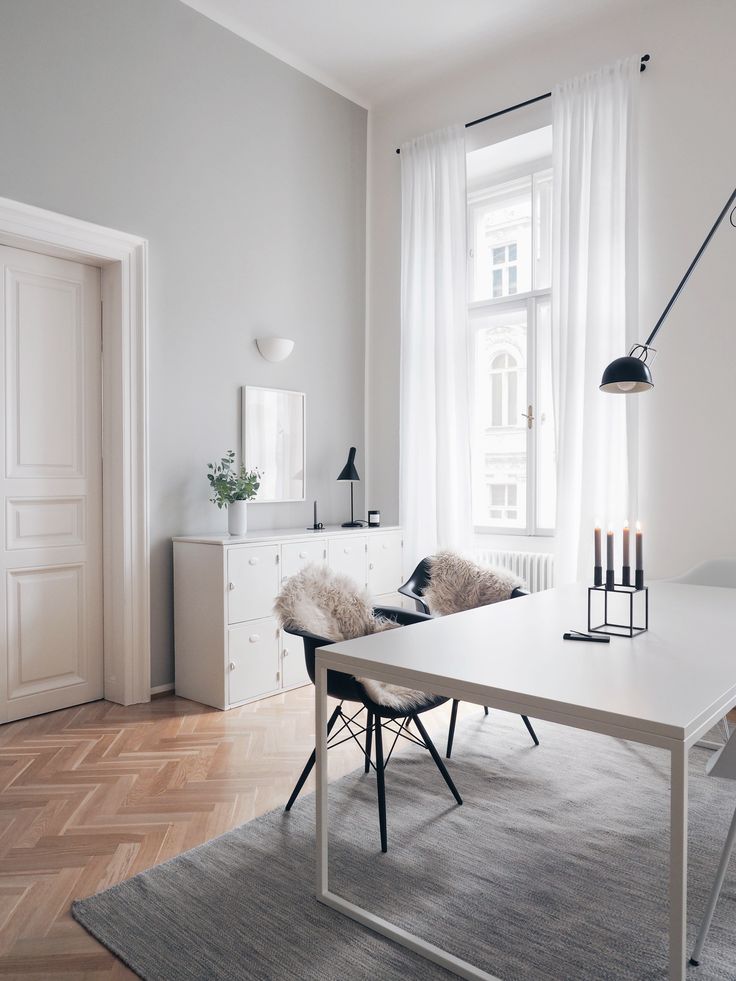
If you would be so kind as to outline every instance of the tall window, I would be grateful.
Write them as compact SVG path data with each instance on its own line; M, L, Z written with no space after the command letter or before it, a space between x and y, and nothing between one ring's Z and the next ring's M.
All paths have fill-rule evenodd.
M535 164L516 167L511 179L471 183L469 195L469 319L474 353L473 516L477 531L524 534L550 534L554 531L556 462L552 397L550 263L551 227L551 169L538 159Z

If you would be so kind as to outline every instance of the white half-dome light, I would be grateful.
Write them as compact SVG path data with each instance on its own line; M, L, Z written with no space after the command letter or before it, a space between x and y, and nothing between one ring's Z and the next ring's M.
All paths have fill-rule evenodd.
M289 357L293 350L295 342L290 339L279 337L264 337L256 339L256 344L261 355L265 359L271 362L279 362L284 360Z

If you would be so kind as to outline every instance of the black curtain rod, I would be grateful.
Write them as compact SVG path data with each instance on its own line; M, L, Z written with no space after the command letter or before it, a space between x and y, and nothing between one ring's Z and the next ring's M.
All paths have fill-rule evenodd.
M473 120L465 123L465 128L469 128L479 124L509 113L546 99L551 97L552 93L548 92L541 95ZM644 72L650 59L650 54L644 54L640 60L640 72ZM400 154L400 148L396 148L396 154Z

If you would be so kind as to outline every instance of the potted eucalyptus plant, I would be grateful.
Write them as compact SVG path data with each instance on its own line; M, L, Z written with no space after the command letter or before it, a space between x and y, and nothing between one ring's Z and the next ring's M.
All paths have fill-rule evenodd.
M235 466L235 451L229 450L218 463L209 463L207 476L212 494L211 501L220 509L226 506L228 513L228 533L233 536L244 536L247 531L247 502L256 498L260 485L261 472L257 469L246 470L245 465Z

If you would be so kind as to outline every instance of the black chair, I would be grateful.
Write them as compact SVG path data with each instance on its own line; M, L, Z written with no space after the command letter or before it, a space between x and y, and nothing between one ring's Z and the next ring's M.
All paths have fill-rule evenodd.
M424 558L418 564L407 581L399 587L398 592L414 601L418 611L427 615L432 615L430 609L424 598L431 579L431 562L430 558ZM453 746L459 700L453 700L446 750L446 758L450 759ZM523 715L521 717L536 747L539 745L539 740L528 718ZM516 588L512 591L510 599L526 595L526 591L520 588ZM484 706L485 716L489 714L488 706Z
M438 752L420 719L420 715L448 701L447 697L427 695L426 700L412 709L395 709L374 702L354 676L328 669L327 687L329 696L341 700L327 723L328 749L352 738L357 742L365 757L365 772L369 774L371 767L376 771L381 847L382 852L387 852L387 833L385 783L384 773L396 744L400 736L427 749L458 804L462 804L462 800ZM315 653L317 648L329 646L333 641L305 632L291 629L286 631L303 639L307 671L313 683L315 679ZM377 607L373 609L377 615L391 619L402 625L408 625L432 618L425 615L391 607ZM286 812L291 809L316 762L316 749L310 756L285 807ZM342 710L344 702L353 702L361 706L350 716ZM388 752L384 753L383 732L391 733L394 737ZM367 713L366 725L355 722L364 709ZM419 734L419 739L408 728L412 721ZM375 763L372 758L372 743L375 743ZM339 720L342 724L336 732L332 731ZM365 747L358 739L365 733Z

